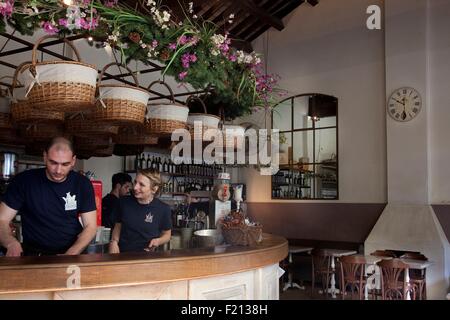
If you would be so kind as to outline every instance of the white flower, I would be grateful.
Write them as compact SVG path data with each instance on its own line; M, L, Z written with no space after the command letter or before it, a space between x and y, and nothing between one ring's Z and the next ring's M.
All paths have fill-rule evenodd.
M193 19L197 19L198 17L198 16L194 14L193 17Z
M148 0L146 4L148 6L155 6L156 4L157 3L153 0Z
M232 13L229 15L229 19L234 19L235 16L234 13Z
M211 38L212 42L217 46L220 46L226 39L227 38L220 34L214 34Z
M212 49L211 52L212 55L215 56L219 55L220 53L221 52L217 49Z
M188 8L189 13L193 13L193 2L189 2L189 10Z

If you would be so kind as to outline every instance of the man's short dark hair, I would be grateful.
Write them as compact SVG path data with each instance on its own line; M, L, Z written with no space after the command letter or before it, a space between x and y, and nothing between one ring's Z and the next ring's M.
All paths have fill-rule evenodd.
M121 186L128 182L132 183L132 178L129 174L123 173L117 173L112 176L112 188L116 188L114 187L118 184L120 184Z
M68 139L64 137L55 137L51 139L46 146L45 151L48 155L49 150L54 146L57 145L65 145L71 150L73 155L75 154L74 149L72 142Z

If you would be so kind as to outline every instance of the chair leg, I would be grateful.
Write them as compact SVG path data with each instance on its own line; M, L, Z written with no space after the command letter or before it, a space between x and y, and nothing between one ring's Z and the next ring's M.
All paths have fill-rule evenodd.
M311 291L311 298L315 297L314 296L315 280L315 276L313 271L312 276Z

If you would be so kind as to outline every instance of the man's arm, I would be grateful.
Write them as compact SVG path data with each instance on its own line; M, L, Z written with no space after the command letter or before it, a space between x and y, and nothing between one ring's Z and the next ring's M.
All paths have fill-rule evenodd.
M11 208L3 202L0 205L0 244L4 246L7 250L6 256L20 256L23 251L21 245L17 239L12 235L10 227L10 223L14 218L18 211Z
M166 243L170 241L171 237L171 230L169 229L170 230L165 230L161 232L160 237L152 239L150 242L148 247L157 247Z
M120 239L121 227L121 223L115 223L115 225L112 234L111 241L109 247L109 253L120 253L120 250L118 244Z
M96 220L96 210L87 212L81 214L81 217L83 225L83 231L79 234L77 239L73 245L66 251L65 255L76 255L81 253L89 244L96 234L97 229Z

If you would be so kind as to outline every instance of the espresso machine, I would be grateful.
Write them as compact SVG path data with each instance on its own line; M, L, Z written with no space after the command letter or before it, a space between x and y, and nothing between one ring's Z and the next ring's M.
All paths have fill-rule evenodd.
M11 179L12 179L17 172L17 161L18 157L16 153L3 151L0 154L1 171L0 176L0 194L2 199L3 196Z
M217 228L217 223L219 219L230 213L231 209L231 203L230 196L231 198L230 181L230 174L225 172L220 172L215 180L215 184L211 193L211 198L209 212L209 228L213 229Z

